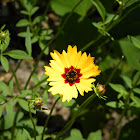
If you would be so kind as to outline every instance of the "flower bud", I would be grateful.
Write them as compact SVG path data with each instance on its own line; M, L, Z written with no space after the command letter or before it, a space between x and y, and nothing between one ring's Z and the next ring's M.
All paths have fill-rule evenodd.
M36 108L40 108L42 105L42 100L40 99L35 99L34 104L34 105Z
M0 32L0 39L5 40L6 36L6 33L4 32Z
M96 88L99 93L104 94L106 90L104 85L100 84L99 85L98 84Z
M63 97L62 93L61 95L60 93L60 97Z

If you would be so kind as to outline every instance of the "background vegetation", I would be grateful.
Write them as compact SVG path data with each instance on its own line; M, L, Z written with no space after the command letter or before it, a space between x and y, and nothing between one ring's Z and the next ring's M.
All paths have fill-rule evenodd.
M140 121L140 51L140 7L140 0L53 0L40 0L22 0L14 1L2 0L0 3L0 45L1 55L0 59L1 63L0 75L1 77L6 73L12 73L11 76L0 81L0 140L13 139L18 140L35 139L36 134L36 139L40 140L44 129L45 134L43 139L55 139L57 135L67 122L74 116L73 114L79 109L81 105L94 92L90 92L83 97L79 95L78 99L74 99L68 103L62 103L60 98L59 104L63 107L68 108L70 113L67 120L63 120L63 114L56 114L51 118L46 129L43 127L47 116L42 112L32 108L35 99L41 97L44 105L49 110L51 110L46 102L50 99L51 100L57 99L58 95L53 98L47 91L49 87L45 82L47 77L42 73L40 79L36 69L45 69L38 64L42 61L47 65L50 59L49 52L55 49L60 52L69 45L77 45L79 51L90 53L95 57L95 61L102 73L97 78L96 82L105 85L106 89L105 96L107 97L105 101L97 97L84 108L76 118L70 129L59 138L62 140L102 140L110 140L114 139L123 140L135 140L139 139ZM16 74L20 67L25 61L26 58L28 60L29 72L27 80L22 87L20 82ZM15 60L16 66L13 65L11 60ZM24 72L19 74L24 75Z

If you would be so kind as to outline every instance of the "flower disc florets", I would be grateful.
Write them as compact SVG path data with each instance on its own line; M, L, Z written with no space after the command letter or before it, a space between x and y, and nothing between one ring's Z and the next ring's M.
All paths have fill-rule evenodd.
M62 54L61 54L55 50L54 49L54 53L51 53L53 60L50 60L50 63L49 63L51 67L47 66L45 66L45 74L49 76L48 81L52 81L48 84L51 86L52 86L48 91L52 93L53 95L58 94L60 94L63 102L67 100L68 102L73 98L77 98L78 96L78 91L83 97L85 92L93 91L92 90L93 85L92 84L95 80L95 79L91 77L95 77L100 74L100 70L98 70L98 65L97 67L94 63L94 57L91 57L90 53L88 56L84 51L83 55L81 51L77 52L77 47L75 46L74 45L73 49L71 45L69 45L67 51L63 50Z
M80 69L77 69L72 66L69 68L65 68L65 72L66 73L62 74L62 76L65 80L65 83L69 83L70 87L71 86L75 83L79 83L80 81L80 79L79 78L83 75L80 73Z

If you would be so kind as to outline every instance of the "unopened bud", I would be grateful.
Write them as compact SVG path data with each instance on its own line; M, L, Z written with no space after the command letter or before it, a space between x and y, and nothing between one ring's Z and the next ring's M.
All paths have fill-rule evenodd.
M34 101L34 105L36 108L40 108L42 105L42 100L41 99L37 99Z
M99 93L104 94L106 90L104 85L100 84L99 85L98 84L96 88Z

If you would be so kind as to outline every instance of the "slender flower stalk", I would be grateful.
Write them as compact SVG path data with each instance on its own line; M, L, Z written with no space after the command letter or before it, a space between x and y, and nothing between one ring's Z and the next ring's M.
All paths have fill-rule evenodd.
M14 70L13 69L10 63L9 62L9 66L12 72L16 82L17 88L21 95L21 91L18 80Z
M55 140L59 140L60 136L61 136L69 130L73 124L76 118L80 116L79 115L83 109L85 109L90 102L94 100L93 99L97 96L96 95L95 93L93 94L84 101L79 108L72 117L71 119L64 127L58 134L55 139Z
M49 120L51 116L53 110L57 102L59 101L60 97L58 98L57 99L54 103L48 116L45 122L44 128L43 131L41 140L43 140L46 128Z
M36 140L36 129L33 119L32 114L30 108L29 110L29 115L33 125L34 131L34 140Z

